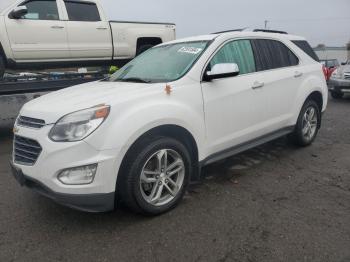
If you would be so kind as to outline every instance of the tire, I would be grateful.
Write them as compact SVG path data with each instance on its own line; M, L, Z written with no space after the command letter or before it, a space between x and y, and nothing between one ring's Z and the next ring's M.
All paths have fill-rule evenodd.
M336 99L340 99L344 97L344 93L337 91L332 91L331 94L332 98Z
M138 48L136 54L136 56L138 56L149 49L153 47L154 46L150 44L148 45L143 45Z
M298 120L293 133L290 136L293 143L298 146L305 147L311 145L317 136L321 121L321 111L317 103L313 100L307 100L304 104L298 118ZM314 114L311 113L314 112Z
M4 59L0 54L0 80L2 80L4 76L5 72L5 64Z
M132 211L149 215L158 215L167 212L175 207L182 199L188 185L192 170L191 157L188 150L183 144L176 140L171 138L158 136L151 139L143 139L136 144L127 154L123 162L117 185L117 191L121 201L124 204ZM166 167L163 171L165 160L166 158L170 174L166 172ZM170 169L175 159L177 164ZM178 173L169 175L178 169ZM159 159L161 159L161 165L159 165ZM172 196L169 190L173 192Z

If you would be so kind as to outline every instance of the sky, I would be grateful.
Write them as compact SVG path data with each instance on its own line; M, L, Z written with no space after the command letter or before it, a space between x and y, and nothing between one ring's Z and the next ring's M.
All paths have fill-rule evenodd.
M114 20L165 22L174 22L177 26L177 34L178 38L189 36L204 34L225 30L248 27L252 29L257 28L264 28L264 21L268 20L267 27L270 29L282 30L294 34L306 37L313 46L320 44L325 44L329 46L343 46L350 41L350 0L242 0L238 1L234 0L218 0L214 1L196 0L129 0L125 1L113 0L99 0L104 8L109 19ZM13 0L0 0L0 9L7 4L13 2Z

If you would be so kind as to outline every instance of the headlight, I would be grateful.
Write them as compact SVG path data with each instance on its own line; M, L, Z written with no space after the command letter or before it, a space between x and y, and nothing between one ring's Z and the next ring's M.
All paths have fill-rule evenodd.
M70 142L79 141L87 137L99 127L104 121L108 117L110 110L110 106L102 105L79 111L69 114L61 118L54 126L51 130L49 134L50 139L56 142Z

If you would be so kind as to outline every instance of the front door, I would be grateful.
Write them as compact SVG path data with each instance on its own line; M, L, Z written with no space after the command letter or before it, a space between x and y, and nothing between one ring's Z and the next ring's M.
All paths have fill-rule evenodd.
M227 43L217 52L211 60L208 66L209 71L215 64L228 63L235 63L239 66L240 73L238 76L214 80L209 82L202 82L202 89L204 101L204 107L208 141L210 141L208 155L216 153L228 148L239 145L262 135L262 128L265 117L266 101L263 88L264 82L263 73L256 73L255 61L253 51L249 40L236 40Z
M67 37L65 25L65 22L60 20L60 15L56 0L30 0L22 3L21 5L27 7L28 13L20 19L13 19L6 17L5 21L11 47L15 60L18 62L32 61L65 59L70 57Z

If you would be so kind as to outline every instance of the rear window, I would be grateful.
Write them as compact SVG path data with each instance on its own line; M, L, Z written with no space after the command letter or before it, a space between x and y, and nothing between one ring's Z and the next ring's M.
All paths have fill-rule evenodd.
M299 61L295 54L285 45L278 41L274 40L260 39L255 39L257 40L252 40L253 48L256 60L257 71L261 71L286 67L298 65Z
M318 62L320 61L317 55L307 41L303 40L294 40L296 41L291 41L296 45L312 58L316 61Z
M101 20L98 9L95 3L85 2L69 1L65 1L65 3L67 10L68 16L70 21L85 21L90 22L101 21Z

